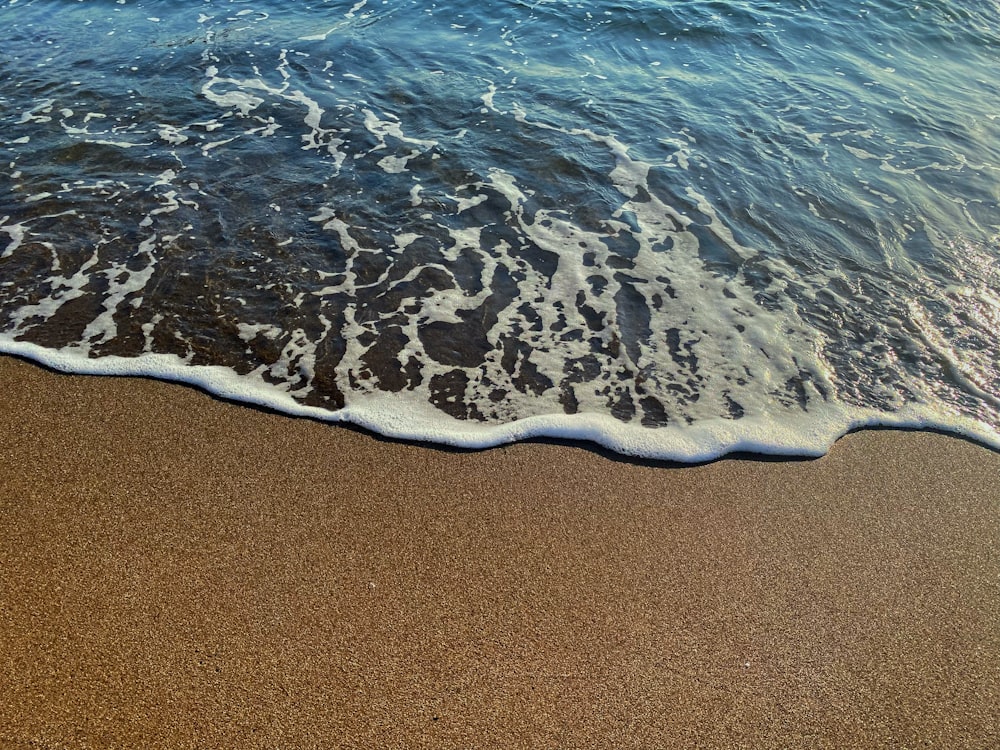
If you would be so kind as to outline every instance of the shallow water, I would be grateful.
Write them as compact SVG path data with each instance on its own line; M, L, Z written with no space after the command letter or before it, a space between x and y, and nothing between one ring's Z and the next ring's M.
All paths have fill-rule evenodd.
M225 2L66 2L7 0L0 8L6 39L0 50L0 302L0 348L79 372L139 373L194 382L221 394L323 419L350 421L393 435L479 447L535 434L587 438L627 453L691 461L738 449L814 455L851 427L867 424L934 426L1000 446L1000 78L1000 6L995 2L753 2Z

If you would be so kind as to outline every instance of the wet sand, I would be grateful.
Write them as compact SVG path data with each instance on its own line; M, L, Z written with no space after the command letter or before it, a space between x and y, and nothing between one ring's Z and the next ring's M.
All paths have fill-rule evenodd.
M534 443L472 453L390 442L369 435L217 401L190 388L144 380L61 376L9 357L0 361L0 748L239 748L896 747L985 748L1000 744L1000 453L938 434L879 431L848 435L824 458L812 461L725 460L694 468L637 464L584 447Z

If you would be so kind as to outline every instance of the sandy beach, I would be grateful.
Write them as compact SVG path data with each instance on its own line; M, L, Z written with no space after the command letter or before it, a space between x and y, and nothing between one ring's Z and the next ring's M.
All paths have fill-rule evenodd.
M930 433L876 431L847 436L823 459L808 461L723 460L696 468L640 464L581 446L529 443L481 452L459 452L383 440L364 433L224 403L190 388L146 380L62 376L6 356L0 359L0 671L0 748L585 748L885 747L989 748L1000 744L1000 454L963 440Z

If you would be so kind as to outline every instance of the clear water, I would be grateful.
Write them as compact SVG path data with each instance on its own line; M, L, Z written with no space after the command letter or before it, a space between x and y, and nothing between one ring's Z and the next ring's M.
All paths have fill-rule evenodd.
M137 373L193 382L222 395L401 436L478 447L538 434L591 439L624 453L694 461L737 449L815 455L852 426L936 426L1000 447L1000 8L995 0L829 2L627 0L623 2L360 0L356 2L1 0L0 73L0 348L76 372Z

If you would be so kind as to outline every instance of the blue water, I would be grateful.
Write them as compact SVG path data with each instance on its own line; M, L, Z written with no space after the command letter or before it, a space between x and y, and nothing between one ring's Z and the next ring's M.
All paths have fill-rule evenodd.
M403 437L478 447L540 434L587 439L633 454L693 461L740 449L789 454L821 454L843 432L862 425L933 426L1000 447L1000 4L991 0L912 2L497 2L205 0L201 2L2 0L0 9L0 348L73 372L143 374L195 383L221 395Z

